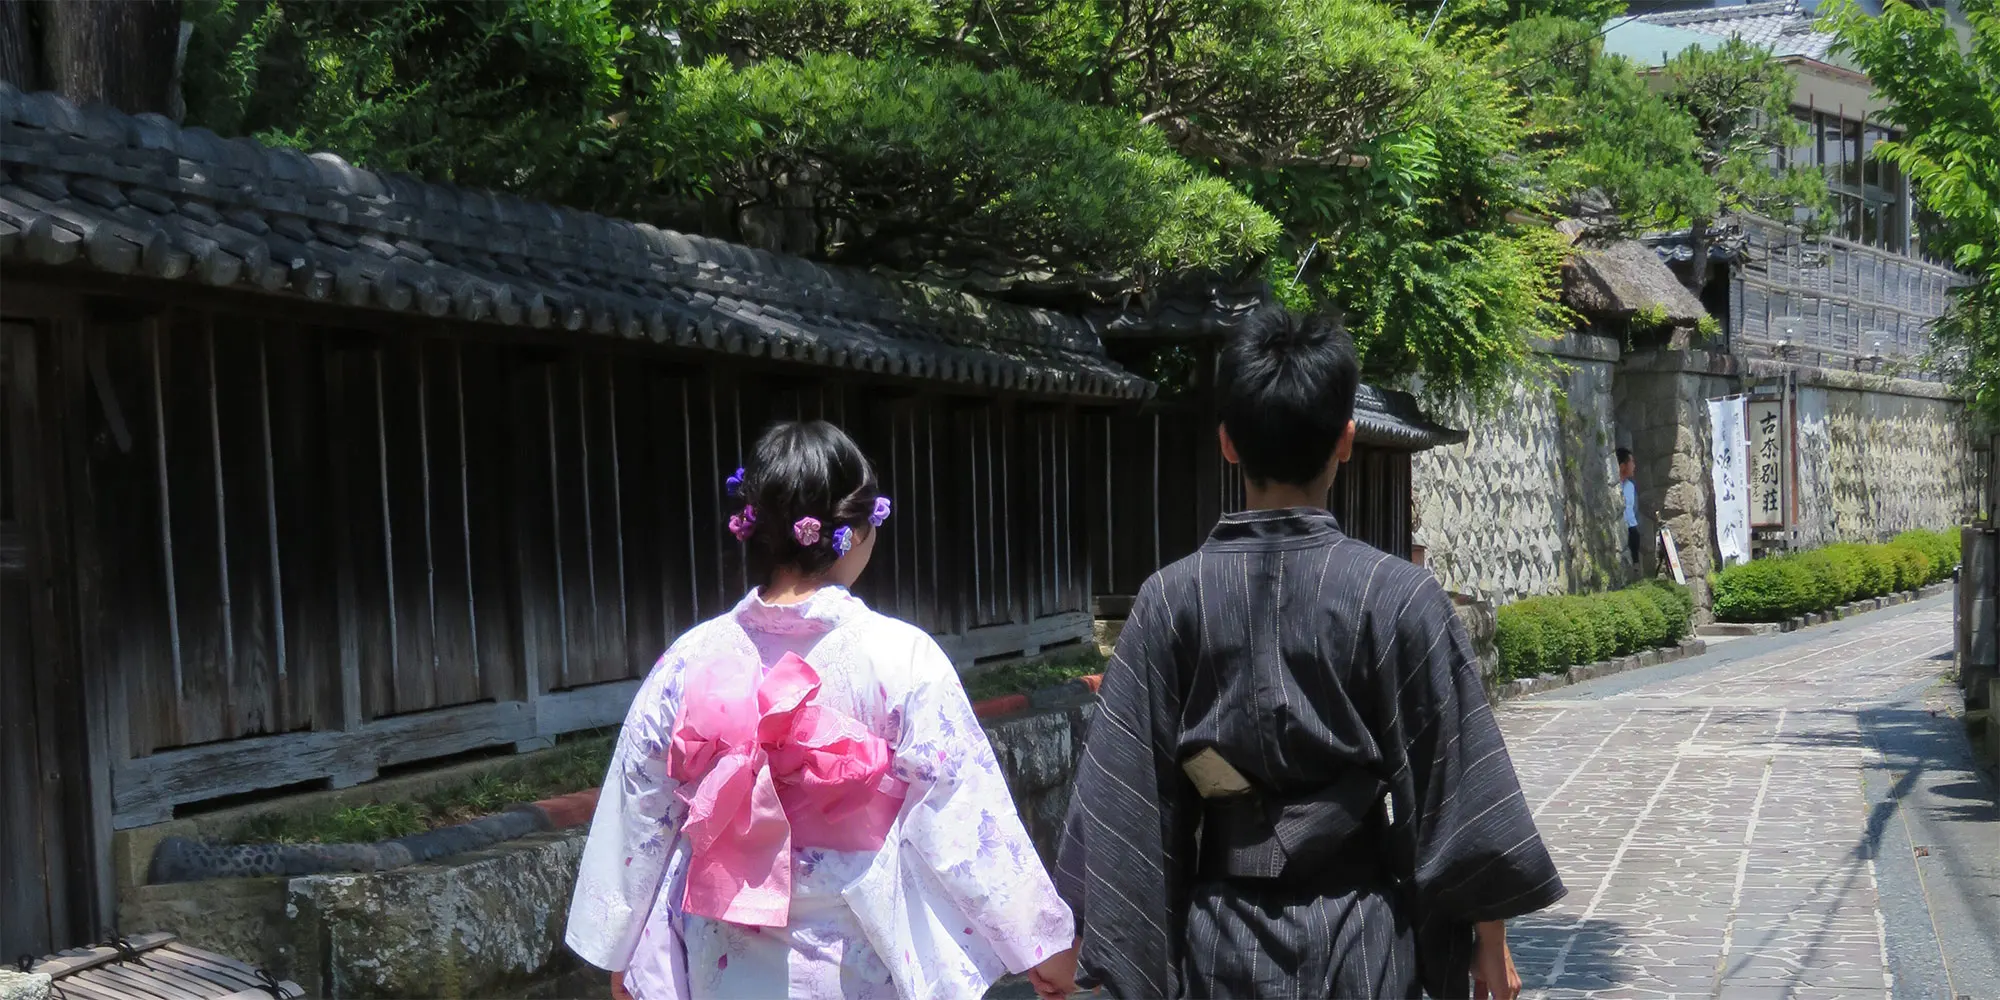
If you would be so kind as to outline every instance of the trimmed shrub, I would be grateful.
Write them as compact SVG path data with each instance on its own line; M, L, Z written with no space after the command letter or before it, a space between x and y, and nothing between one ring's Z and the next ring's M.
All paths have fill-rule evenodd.
M1561 605L1558 598L1542 597L1529 599L1508 606L1536 619L1541 625L1542 642L1535 672L1547 672L1560 669L1577 662L1576 657L1587 654L1591 641L1570 611Z
M1959 557L1956 532L1935 532L1923 530L1910 530L1897 535L1890 544L1909 546L1922 552L1931 560L1925 583L1937 582L1949 578L1958 565Z
M1892 543L1881 547L1882 551L1893 557L1896 565L1896 591L1914 590L1930 582L1933 564L1932 557L1916 546Z
M1858 574L1851 558L1845 555L1821 550L1806 552L1791 559L1806 570L1813 580L1812 598L1807 610L1824 610L1845 602Z
M1620 591L1583 598L1604 611L1614 626L1615 646L1611 655L1618 656L1628 655L1643 647L1646 632L1644 619L1635 605L1635 599Z
M1782 558L1769 558L1728 567L1716 575L1714 587L1714 610L1717 617L1725 621L1752 622L1783 620L1810 609L1816 598L1818 585L1809 571L1794 560Z
M1517 603L1500 607L1496 613L1496 646L1499 659L1499 675L1503 679L1533 676L1543 668L1545 634L1544 629L1545 617L1539 610Z
M1580 657L1573 664L1589 664L1617 656L1620 643L1620 624L1617 613L1605 602L1593 597L1579 595L1562 598L1588 630L1590 641L1588 647L1579 649Z
M1692 593L1686 586L1659 579L1642 582L1634 590L1651 598L1666 616L1668 621L1668 642L1678 642L1688 634L1691 628L1694 604Z
M1894 559L1879 551L1879 547L1854 543L1841 543L1821 550L1836 553L1841 553L1853 560L1859 572L1857 586L1847 600L1880 597L1892 592L1895 588L1896 570Z
M1605 598L1623 604L1640 618L1640 630L1633 651L1649 649L1669 644L1677 640L1678 636L1670 636L1669 620L1656 601L1636 588L1607 594Z

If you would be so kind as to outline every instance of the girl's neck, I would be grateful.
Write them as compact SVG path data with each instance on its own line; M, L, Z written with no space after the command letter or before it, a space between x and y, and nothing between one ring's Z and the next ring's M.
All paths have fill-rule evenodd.
M786 605L804 602L831 582L822 576L807 576L789 568L781 567L773 571L770 581L759 590L759 598L768 604Z

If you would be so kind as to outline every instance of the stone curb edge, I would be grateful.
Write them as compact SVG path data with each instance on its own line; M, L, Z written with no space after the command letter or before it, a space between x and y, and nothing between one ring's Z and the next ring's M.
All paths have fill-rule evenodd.
M1066 703L1095 695L1101 686L1102 674L1093 674L1074 678L1063 683L1025 694L1013 694L976 701L972 706L976 717L983 720L1017 714L1024 711L1054 708Z
M1662 647L1592 664L1571 667L1561 673L1522 678L1495 684L1491 699L1496 702L1532 695L1598 678L1677 661L1706 653L1707 645L1701 638L1694 638L1670 647Z

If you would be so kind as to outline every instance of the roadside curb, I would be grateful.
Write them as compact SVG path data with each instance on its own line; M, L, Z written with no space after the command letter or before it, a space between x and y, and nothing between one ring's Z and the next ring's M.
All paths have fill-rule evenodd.
M1610 676L1642 668L1661 665L1704 654L1708 645L1697 637L1672 647L1662 647L1592 664L1570 667L1565 672L1528 678L1518 678L1494 685L1493 700L1497 702L1525 697L1603 677Z
M975 716L983 721L1018 714L1031 710L1039 711L1062 707L1080 700L1086 700L1095 695L1101 686L1102 674L1093 674L1079 677L1028 693L1019 693L985 699L972 703Z

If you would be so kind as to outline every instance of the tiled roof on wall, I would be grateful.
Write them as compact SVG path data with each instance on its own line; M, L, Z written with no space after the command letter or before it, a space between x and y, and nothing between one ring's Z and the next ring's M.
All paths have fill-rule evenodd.
M1151 396L1154 386L1107 360L1094 329L1076 317L999 302L575 210L356 167L329 153L306 154L176 125L162 116L78 106L52 93L26 93L0 82L0 261L64 265L319 302L554 331L568 331L1043 395L1135 399Z

